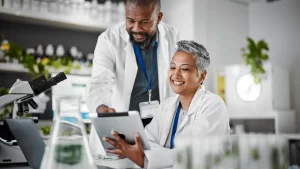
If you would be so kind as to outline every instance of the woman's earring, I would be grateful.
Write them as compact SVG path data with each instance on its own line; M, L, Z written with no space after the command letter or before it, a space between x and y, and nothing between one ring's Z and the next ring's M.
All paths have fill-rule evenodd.
M197 83L200 88L201 88L201 82L199 80Z

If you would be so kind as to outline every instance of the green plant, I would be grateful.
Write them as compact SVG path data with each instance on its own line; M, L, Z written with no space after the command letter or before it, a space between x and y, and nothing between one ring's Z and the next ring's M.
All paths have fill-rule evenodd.
M252 149L252 159L256 161L259 160L260 157L259 150L256 146L256 148Z
M258 83L261 81L261 77L265 72L265 70L263 66L263 62L268 60L269 58L268 54L265 52L270 50L269 49L268 45L264 40L260 40L256 43L254 40L249 37L247 39L248 43L247 47L245 47L241 49L243 58L244 58L245 64L250 66L251 68L251 73L254 79L255 84L256 83Z
M24 54L24 48L19 45L18 44L13 42L9 42L7 47L5 51L4 49L5 56L8 56L10 61L11 61L14 59L16 60L26 68L27 68L33 77L34 78L42 74L44 74L47 78L48 76L48 72L46 68L44 67L47 65L43 65L42 62L37 62L34 56L30 54Z
M65 56L57 59L56 57L48 58L44 58L40 60L36 60L36 59L33 55L25 53L24 55L24 48L19 45L18 44L13 42L9 42L7 47L5 47L4 54L9 57L11 62L15 58L19 63L23 64L25 68L27 68L34 78L41 75L42 73L47 78L48 78L49 72L48 67L52 67L55 69L63 69L64 73L69 74L70 74L71 70L74 69L80 69L80 65L74 65L69 57Z
M42 131L43 135L48 136L46 135L50 135L51 128L49 127L51 126L43 126L45 127L41 127L40 130Z
M10 105L6 105L3 109L0 109L0 121L1 121L8 117L12 109L13 105L14 104L8 104ZM0 97L4 95L8 94L9 90L9 89L4 88L0 88ZM2 110L2 114L1 112Z
M89 134L90 134L91 127L87 126L89 127L86 127L86 133Z

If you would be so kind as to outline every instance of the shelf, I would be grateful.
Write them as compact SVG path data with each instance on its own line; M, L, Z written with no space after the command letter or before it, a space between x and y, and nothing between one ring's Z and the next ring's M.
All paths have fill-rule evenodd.
M74 69L71 70L70 75L79 75L86 76L90 76L92 71L92 68L89 68L83 67L78 70ZM49 73L57 73L65 71L63 70L65 69L61 69L47 68L49 69Z
M0 71L15 72L24 72L28 73L29 72L23 65L16 63L0 63ZM92 71L92 68L84 67L80 68L82 69L77 70L75 69L71 70L70 74L73 75L79 75L86 76L90 76ZM49 73L56 73L64 71L62 70L64 69L59 69L49 68Z
M20 64L16 63L0 63L0 71L4 71L15 72L30 72L25 68L24 67L24 66Z
M89 18L81 18L77 16L66 15L62 14L48 13L44 12L32 11L19 10L12 8L8 8L0 7L0 18L6 20L11 21L15 21L23 23L28 23L32 24L49 26L54 27L70 29L75 30L79 30L89 32L100 33L106 30L110 25L111 24L104 24L96 21Z
M274 112L269 112L257 114L255 113L250 114L240 113L236 113L233 112L229 113L229 115L230 119L235 120L239 120L254 119L275 119L276 117L276 113Z

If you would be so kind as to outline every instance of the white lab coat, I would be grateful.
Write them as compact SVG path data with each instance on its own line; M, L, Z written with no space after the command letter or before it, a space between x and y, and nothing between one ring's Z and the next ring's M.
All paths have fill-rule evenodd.
M132 44L130 41L129 36L126 30L125 22L117 25L111 28L109 28L99 36L94 53L93 65L91 81L86 96L86 103L90 112L91 113L96 112L96 108L101 104L104 104L110 107L115 108L117 112L123 112L129 110L130 99L138 68L135 55ZM179 39L179 33L168 25L161 22L158 26L159 33L158 48L158 54L157 58L160 100L162 101L170 97L173 93L168 84L167 73L170 61L175 51L176 43ZM97 148L101 143L93 127L92 128L90 138L90 146Z
M222 99L218 96L204 89L198 89L192 100L191 104L183 120L179 125L175 137L175 148L176 146L176 141L180 137L189 135L198 136L204 136L215 135L229 137L229 116L225 105ZM146 133L152 149L144 152L148 161L148 169L164 168L168 168L173 166L175 162L174 154L175 155L174 149L164 148L167 143L168 137L172 129L172 125L174 117L179 101L179 95L168 99L161 103L160 108L160 113L157 113L149 125L146 126Z

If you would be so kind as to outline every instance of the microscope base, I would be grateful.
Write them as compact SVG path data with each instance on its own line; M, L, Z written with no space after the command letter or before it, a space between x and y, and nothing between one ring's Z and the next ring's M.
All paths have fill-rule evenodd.
M0 138L0 166L5 165L14 165L23 164L27 163L27 161L24 156L19 146L12 145L12 143L5 142L5 141Z

